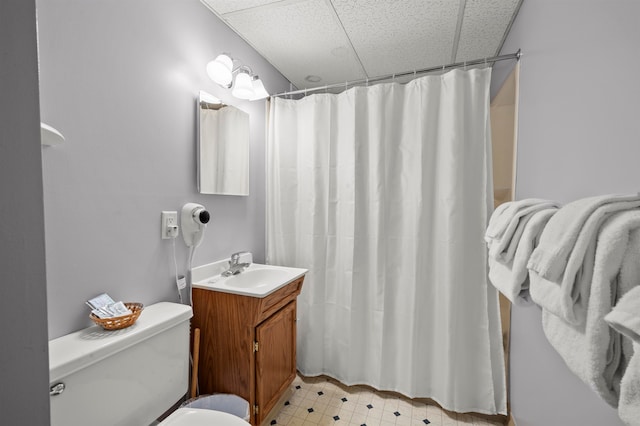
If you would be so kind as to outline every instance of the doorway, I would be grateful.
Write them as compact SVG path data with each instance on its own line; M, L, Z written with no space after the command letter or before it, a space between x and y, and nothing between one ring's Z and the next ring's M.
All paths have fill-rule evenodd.
M493 173L494 201L494 207L514 199L515 191L517 147L518 93L519 71L519 61L505 81L490 105L492 133ZM511 302L500 293L500 311L507 383L507 407L510 414L509 379L509 357Z

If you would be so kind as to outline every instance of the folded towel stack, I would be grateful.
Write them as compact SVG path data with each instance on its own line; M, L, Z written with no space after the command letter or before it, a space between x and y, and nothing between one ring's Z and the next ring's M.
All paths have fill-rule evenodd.
M612 406L617 406L620 392L620 377L625 365L622 355L621 335L608 327L604 319L616 303L617 295L626 293L640 282L640 210L630 210L614 214L603 223L596 240L592 277L590 281L584 323L577 325L568 322L543 308L543 329L549 341L562 357L571 371L579 377Z
M523 232L519 234L520 238L517 244L515 252L512 258L504 257L498 257L489 255L489 278L493 285L513 303L521 304L529 302L529 277L527 267L527 263L530 255L538 243L539 237L547 222L557 210L556 208L550 208L532 213L530 219L523 221Z
M609 325L620 333L634 345L629 354L630 359L621 381L620 390L620 397L618 407L619 416L628 426L636 426L640 425L640 287L636 286L634 289L626 293L619 301L615 307L605 318Z
M493 285L513 303L523 304L529 301L529 283L527 263L532 252L538 242L541 233L547 222L558 209L558 204L547 200L530 199L505 203L497 208L491 218L485 236L489 251L489 278Z
M593 273L596 239L603 222L616 212L624 211L640 207L640 197L636 195L629 196L621 195L607 195L578 200L564 206L550 219L541 236L538 247L534 250L528 263L531 299L543 308L573 325L581 325L585 323L586 311L588 305L589 289Z
M518 243L526 227L527 222L531 219L534 214L542 210L551 209L557 209L558 204L552 201L536 199L526 199L524 200L504 203L497 208L491 218L485 236L485 240L488 244L490 256L503 261L508 261L513 258Z
M580 199L560 208L554 203L546 200L530 199L504 204L496 209L490 221L485 237L488 247L489 277L494 286L514 303L525 301L528 297L543 309L543 329L552 346L557 350L571 370L611 405L619 407L620 416L627 424L640 426L640 288L640 256L640 194L628 195L609 195ZM625 338L620 333L626 334L633 337ZM637 295L630 301L632 294Z

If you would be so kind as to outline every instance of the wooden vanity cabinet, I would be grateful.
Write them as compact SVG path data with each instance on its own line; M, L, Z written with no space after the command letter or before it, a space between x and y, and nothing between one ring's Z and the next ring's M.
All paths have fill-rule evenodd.
M296 374L296 299L300 292L304 277L300 277L264 298L260 298L195 288L193 290L193 312L192 327L201 329L198 378L200 394L227 393L238 395L250 403L251 425L259 425L268 415L294 379Z

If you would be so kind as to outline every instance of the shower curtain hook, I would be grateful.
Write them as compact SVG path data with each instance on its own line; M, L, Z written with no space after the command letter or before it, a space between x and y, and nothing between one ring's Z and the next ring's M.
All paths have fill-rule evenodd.
M369 85L369 80L367 76L366 81L366 87L370 86Z
M392 76L392 83L396 82L395 81L395 73L393 73Z

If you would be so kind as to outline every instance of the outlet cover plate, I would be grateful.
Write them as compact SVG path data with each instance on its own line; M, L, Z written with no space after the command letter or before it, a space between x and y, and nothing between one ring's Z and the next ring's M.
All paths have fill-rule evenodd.
M178 226L177 211L162 211L161 216L161 235L162 239L167 239L176 238L178 235Z

